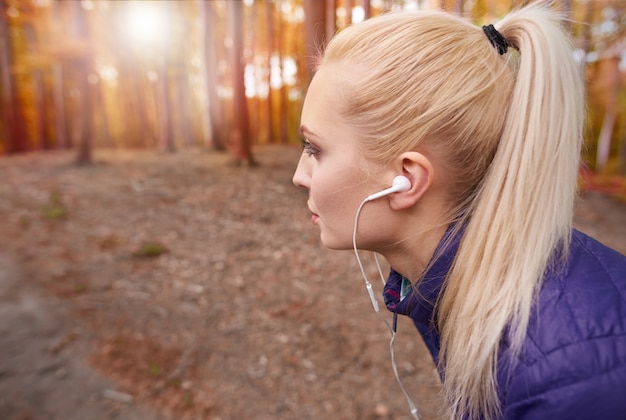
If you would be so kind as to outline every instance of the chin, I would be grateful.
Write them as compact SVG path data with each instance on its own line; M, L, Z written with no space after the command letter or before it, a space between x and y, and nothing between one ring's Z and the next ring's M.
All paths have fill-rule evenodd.
M332 250L349 250L353 249L353 245L351 239L347 240L329 236L322 233L320 236L321 244L325 247Z

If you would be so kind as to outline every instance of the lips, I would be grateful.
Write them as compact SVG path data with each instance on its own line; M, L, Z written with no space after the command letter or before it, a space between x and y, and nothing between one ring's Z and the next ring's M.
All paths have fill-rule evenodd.
M312 215L311 217L311 221L314 225L315 224L319 221L319 215L313 211L312 212L311 207L309 204L308 208Z

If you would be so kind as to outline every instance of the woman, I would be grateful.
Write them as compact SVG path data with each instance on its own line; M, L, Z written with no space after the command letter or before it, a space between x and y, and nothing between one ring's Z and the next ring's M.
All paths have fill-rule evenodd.
M436 12L397 13L374 18L343 30L329 42L307 94L301 117L305 148L292 181L308 191L313 223L319 227L322 244L331 249L367 249L383 255L392 267L384 292L386 305L393 312L410 316L429 348L442 377L447 416L454 418L516 418L535 419L626 418L626 258L572 228L584 111L584 95L580 65L575 61L572 47L556 13L535 3L509 15L496 25L480 28L454 16ZM398 174L407 184L386 190ZM413 285L405 298L402 285Z

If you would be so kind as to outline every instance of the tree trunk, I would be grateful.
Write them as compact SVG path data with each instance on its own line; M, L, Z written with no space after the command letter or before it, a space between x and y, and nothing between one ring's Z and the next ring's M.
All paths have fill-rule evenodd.
M46 130L47 124L47 115L44 97L44 85L42 71L39 62L31 71L32 84L36 119L35 120L35 136L34 143L39 150L43 150L47 148ZM32 22L25 22L23 29L27 45L28 53L31 57L40 58L37 46L38 42Z
M305 40L306 44L305 48L307 72L307 85L313 76L316 57L321 53L325 44L326 12L326 5L324 1L312 0L304 0L305 22Z
M68 148L67 127L65 108L64 87L64 70L62 58L58 57L56 62L52 62L51 77L53 108L53 117L55 144L56 148L63 149ZM51 20L50 25L53 28L58 27L58 22L60 19L59 2L50 2L51 11L50 16Z
M8 33L5 8L7 7L5 3L0 3L0 87L2 96L0 105L2 113L2 138L4 141L4 150L8 153L15 153L27 151L27 142L26 123L21 102L17 88L14 84L14 80L11 74L13 50Z
M370 0L364 0L363 4L364 16L364 20L366 20L370 18L371 16L371 5Z
M266 81L268 85L267 110L268 108L267 117L267 136L268 142L272 143L274 138L274 117L273 106L275 97L273 93L274 89L272 87L272 58L276 51L276 41L274 12L275 8L274 4L269 1L265 3L265 7L267 24L267 63L268 69Z
M250 166L256 165L252 154L250 132L249 116L245 89L244 70L245 64L243 58L243 42L242 7L243 3L238 1L233 1L228 3L229 9L229 30L232 41L231 54L231 61L233 81L234 129L232 136L233 150L232 150L236 163L246 163Z
M170 110L170 106L172 99L170 88L171 69L170 62L170 44L166 39L163 48L162 57L159 66L159 71L158 80L160 92L160 99L158 102L158 116L161 123L161 132L162 138L161 143L164 150L170 152L175 152L176 150L174 139L173 125ZM165 3L166 28L163 29L169 33L171 30L170 18L169 17L171 12L169 3Z
M76 58L76 67L79 80L78 84L79 88L81 105L80 110L80 114L74 118L74 123L79 125L78 151L76 163L80 165L92 164L92 108L91 91L88 79L91 61L86 54ZM85 11L82 7L80 2L69 2L71 21L71 35L75 38L88 42L89 38L88 28L86 20Z
M277 37L279 41L278 56L278 60L280 68L281 82L279 93L279 143L284 144L288 142L288 136L287 117L288 113L286 89L285 83L283 77L284 71L283 67L284 61L284 50L282 40L284 31L282 19L279 18L278 25Z
M336 32L337 28L336 16L337 0L326 0L326 42L332 38ZM369 0L365 0L368 5L369 5Z
M63 65L59 63L53 65L52 74L53 95L54 111L54 123L56 144L57 148L64 149L68 147L66 123L65 110L65 104L63 84Z
M201 112L202 124L202 144L211 146L212 137L211 134L212 125L210 115L210 110L211 106L210 99L210 90L214 87L210 85L209 76L209 71L208 67L213 64L208 61L208 41L210 38L208 33L213 31L213 27L209 25L208 9L212 6L203 0L196 0L199 10L199 15L198 19L200 30L199 29L200 38L199 42L200 46L200 52L202 67L202 75L203 81L207 95L203 100L203 104Z
M78 153L76 162L80 165L87 165L92 163L92 110L91 91L87 76L87 66L85 62L81 66L83 70L80 73L80 81L79 85L81 101L81 119L79 123L81 128L79 132L80 134L78 145Z
M216 46L215 31L217 20L213 4L204 0L199 0L202 4L206 23L205 38L204 37L206 56L205 64L207 72L207 95L210 125L209 146L216 150L225 150L225 146L226 142L223 134L224 128L223 114L220 107L221 103L218 93L219 80L217 72L218 66L218 56Z
M606 59L608 70L606 78L607 84L607 91L605 107L605 113L598 141L596 161L596 169L601 171L606 168L609 159L611 142L616 120L618 96L620 80L619 63L619 57L613 56Z

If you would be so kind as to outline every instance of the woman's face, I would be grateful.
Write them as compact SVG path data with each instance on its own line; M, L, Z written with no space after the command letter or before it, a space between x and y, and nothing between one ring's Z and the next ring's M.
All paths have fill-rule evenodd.
M353 130L340 117L340 79L334 67L326 68L321 67L316 74L311 83L304 102L301 120L301 128L305 141L304 150L293 178L294 184L309 191L308 208L313 213L312 222L320 228L321 240L324 246L334 249L348 249L352 247L352 236L355 215L359 205L368 195L381 189L380 184L375 184L366 174L366 162L358 151L359 142ZM359 236L365 234L365 226L372 225L364 219L372 219L373 213L371 209L365 210L359 220ZM365 244L359 241L360 247Z

